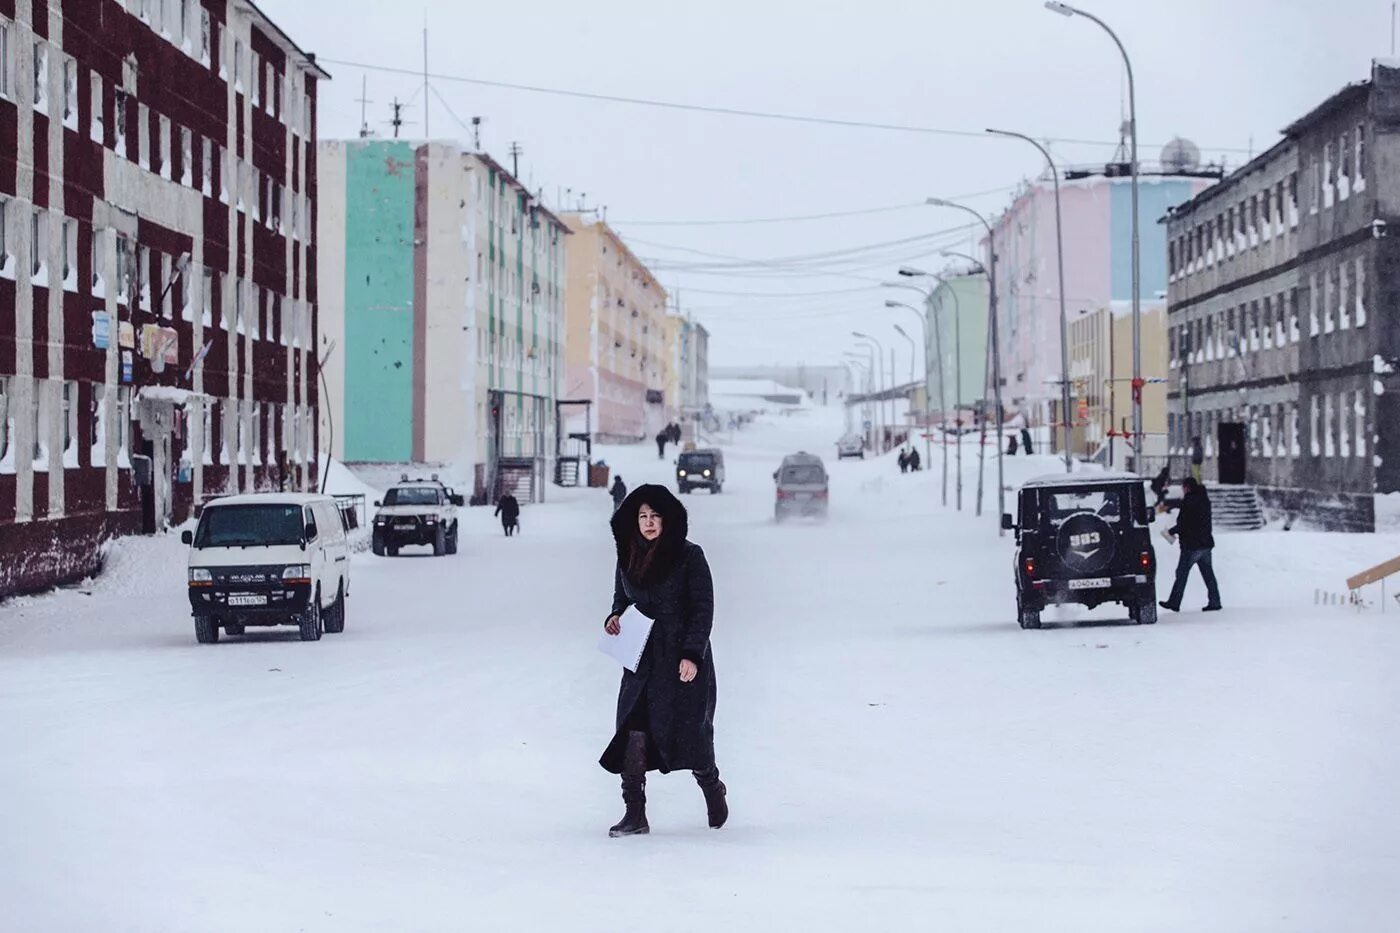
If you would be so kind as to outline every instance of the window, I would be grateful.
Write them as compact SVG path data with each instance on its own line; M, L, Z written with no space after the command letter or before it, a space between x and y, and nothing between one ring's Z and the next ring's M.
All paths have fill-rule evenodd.
M90 97L91 101L90 114L90 136L93 141L100 144L105 141L103 107L103 88L101 76L95 72L90 76Z
M14 460L11 446L12 426L10 418L10 408L11 376L0 376L0 473L14 473Z
M201 191L206 197L212 194L212 186L213 162L212 157L212 142L207 138L201 138L200 144L201 160Z
M78 385L73 381L64 381L61 388L63 437L63 464L65 468L73 468L78 466L77 435L77 419Z
M63 119L65 126L76 129L78 113L77 63L65 56L63 63L64 96Z
M158 137L155 141L160 164L159 171L160 176L165 179L172 179L172 151L174 144L172 138L173 127L170 122L165 116L160 115L157 121L157 129Z
M181 174L180 183L187 187L191 185L193 166L193 138L190 130L182 127L179 131L180 139L181 165Z
M47 285L46 272L46 263L48 251L48 228L47 219L41 209L34 208L31 214L31 276L37 284Z
M1323 456L1330 458L1336 456L1336 430L1335 415L1332 396L1330 394L1323 397Z
M0 197L0 276L8 277L14 273L11 267L11 255L7 227L9 215L10 203L7 198Z
M255 51L250 53L250 69L252 106L257 107L261 105L261 88L262 84L261 61L260 56Z
M92 391L89 407L89 432L90 464L94 466L104 466L106 461L105 447L107 415L105 403L106 387L103 383L93 383L91 387Z
M242 334L245 332L244 321L246 294L246 286L244 280L240 279L236 282L235 293L235 328L237 333Z
M123 89L117 89L114 93L114 131L115 147L117 154L124 158L129 158L127 143L127 125L128 95Z
M13 101L13 55L11 34L12 32L10 22L0 22L0 96Z
M62 261L63 287L67 290L76 290L77 284L77 222L70 218L64 218L62 222Z
M1322 189L1322 207L1327 208L1332 207L1335 201L1337 176L1336 171L1337 166L1334 143L1330 141L1324 144L1322 161L1319 166L1319 179Z
M135 278L139 305L142 309L149 310L151 300L149 274L150 264L150 256L148 247L138 245L136 252L136 263Z
M1340 329L1348 329L1350 325L1351 306L1350 295L1352 288L1351 278L1353 273L1353 266L1351 262L1343 262L1338 270L1338 320Z
M1320 323L1319 314L1321 298L1318 276L1314 273L1309 276L1309 292L1310 336L1316 337L1320 332Z
M1365 292L1366 282L1365 275L1366 269L1364 257L1358 257L1355 263L1354 316L1355 326L1359 328L1365 325L1367 321L1367 311L1365 301Z
M1343 132L1340 141L1338 157L1338 200L1346 200L1351 195L1351 177L1353 160L1351 146L1351 138L1349 132Z
M189 0L178 0L176 7L176 19L173 37L174 42L187 49L186 38L187 26L189 19Z
M266 105L268 113L281 116L280 111L281 84L272 62L266 65Z
M93 228L91 232L91 246L90 250L91 264L91 290L94 297L105 297L105 280L103 274L105 255L104 249L106 237L104 230Z
M152 147L150 141L150 129L149 112L147 106L138 101L136 108L138 117L137 150L137 161L139 166L144 169L150 169L150 155Z
M37 40L34 44L33 67L33 99L34 109L47 114L48 89L47 84L47 49L44 43Z
M1366 410L1366 399L1364 390L1356 390L1354 397L1353 411L1355 422L1355 440L1354 451L1356 457L1365 457L1367 449Z
M201 319L204 327L210 327L212 320L212 305L213 273L211 269L205 267L202 271L201 306Z
M201 406L202 410L202 430L199 443L201 462L206 465L212 465L212 435L213 413L216 403L211 400L205 400Z
M233 55L234 77L235 91L243 91L242 80L242 75L243 47L241 41L236 39L234 43Z
M207 67L211 62L211 22L208 10L201 5L200 10L200 61Z
M119 386L117 392L116 420L115 427L118 439L118 468L130 469L131 427L131 415L130 388L126 386Z
M1365 124L1357 125L1355 136L1353 184L1354 190L1359 192L1365 189Z
M1338 451L1340 457L1351 457L1351 430L1354 419L1347 417L1350 398L1350 393L1340 393L1337 402L1337 417Z

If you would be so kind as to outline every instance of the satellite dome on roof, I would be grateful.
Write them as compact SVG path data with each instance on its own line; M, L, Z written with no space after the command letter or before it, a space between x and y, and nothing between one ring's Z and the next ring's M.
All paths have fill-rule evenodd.
M1175 172L1191 171L1200 167L1200 151L1197 145L1191 141L1182 137L1176 137L1163 147L1160 159L1163 168L1168 171Z

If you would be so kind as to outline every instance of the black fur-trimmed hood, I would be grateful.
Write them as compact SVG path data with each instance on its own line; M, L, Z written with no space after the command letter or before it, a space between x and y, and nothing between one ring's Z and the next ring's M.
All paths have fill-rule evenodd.
M616 546L618 563L625 573L629 565L631 549L639 537L638 514L644 503L662 516L662 535L655 545L658 550L642 580L634 582L643 587L649 587L665 578L684 556L688 533L688 516L684 506L668 488L647 483L632 490L617 509L610 522Z

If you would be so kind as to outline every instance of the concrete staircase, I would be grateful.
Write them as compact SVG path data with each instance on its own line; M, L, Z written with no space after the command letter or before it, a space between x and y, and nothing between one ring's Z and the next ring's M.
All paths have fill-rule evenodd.
M1261 500L1254 486L1207 484L1207 491L1211 502L1213 523L1216 528L1235 530L1257 530L1264 527L1265 521Z

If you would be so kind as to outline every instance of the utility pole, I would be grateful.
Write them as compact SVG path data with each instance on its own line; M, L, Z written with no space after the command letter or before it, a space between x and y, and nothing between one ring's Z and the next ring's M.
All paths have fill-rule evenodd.
M512 141L509 150L509 154L512 159L512 173L517 179L519 176L519 170L518 166L519 158L523 153L523 149L518 141Z
M402 112L409 105L399 101L396 96L391 104L393 112L393 117L389 123L393 128L393 132L394 138L398 138L400 130L407 122L403 119Z
M481 150L480 131L483 118L479 116L473 116L471 121L472 125L473 139L473 150L479 153Z
M426 11L425 12L425 23L423 31L423 96L425 104L425 138L430 139L430 110L428 68L428 33Z
M362 93L361 98L357 100L362 106L362 114L361 127L359 135L361 139L369 137L370 133L367 120L367 108L369 104L374 103L367 98L367 75L362 78Z

